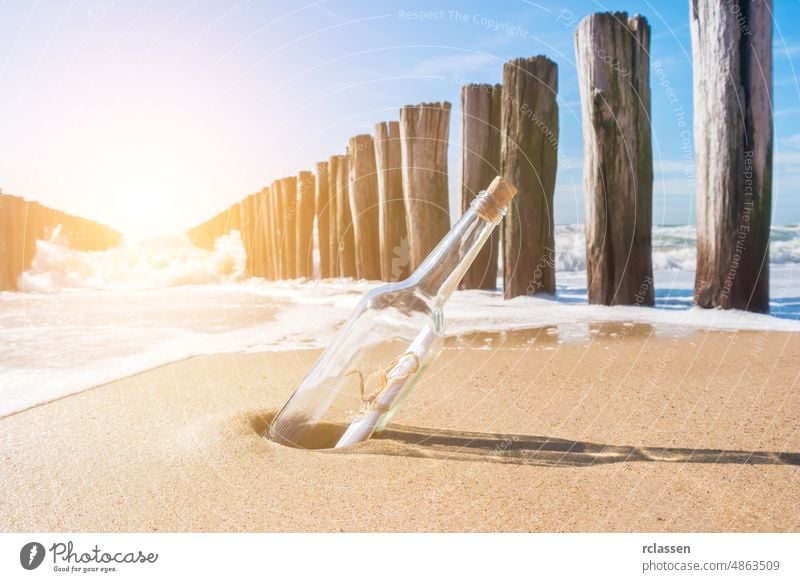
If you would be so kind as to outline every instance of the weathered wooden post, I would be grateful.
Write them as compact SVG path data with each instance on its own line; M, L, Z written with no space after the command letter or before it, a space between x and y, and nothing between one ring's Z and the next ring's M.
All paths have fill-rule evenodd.
M338 199L337 195L338 185L338 173L341 160L343 156L336 155L329 158L328 165L328 184L329 206L329 241L328 245L329 249L330 273L330 277L340 277L338 256L339 252L338 219Z
M285 279L286 266L283 254L282 237L283 230L282 211L282 201L281 184L280 180L274 180L271 185L270 192L270 227L271 229L270 238L272 249L271 253L275 266L275 279L280 280Z
M227 234L233 230L239 230L243 241L246 234L241 232L245 227L244 217L240 211L239 213L239 204L237 203L222 213L218 231L215 238Z
M557 64L543 56L513 59L503 66L501 164L503 176L517 186L519 191L504 221L503 239L504 277L504 295L506 299L528 294L555 292L555 258L553 204L559 131L557 102Z
M16 290L18 277L22 272L25 239L24 234L25 201L20 197L9 195L0 195L0 290Z
M249 241L247 256L247 260L249 276L257 277L259 272L258 259L258 242L256 234L257 230L257 218L258 216L256 204L256 194L251 194L242 201L244 205L248 220L248 227L249 231L248 235Z
M250 267L250 275L254 277L264 277L264 257L262 256L261 247L259 239L261 232L261 206L258 193L248 195L248 206L250 214L250 231L248 235L250 242L247 248L247 256ZM220 222L221 223L220 234L224 234L225 216L223 213Z
M214 244L217 224L220 218L219 213L213 217L206 223L205 234L206 239L208 243L208 248L213 250Z
M254 276L255 258L254 248L253 225L252 196L248 196L238 203L239 211L239 219L240 233L246 253L246 267L245 276L250 277ZM230 230L231 224L229 220L220 234L227 234Z
M380 246L378 229L379 225L378 182L373 137L364 134L352 137L349 142L348 152L349 156L349 191L354 231L356 272L359 279L381 280Z
M268 197L269 187L264 187L256 196L256 206L257 214L255 236L258 251L257 260L257 275L269 279L273 278L272 268L273 266L270 255L269 240L269 218Z
M0 194L0 290L9 290L13 289L13 267L12 263L13 247L13 198L8 195Z
M214 242L216 238L216 228L220 218L219 214L213 217L208 221L207 226L205 230L205 236L208 242L208 248L213 250L214 246Z
M447 156L451 105L447 102L437 103L426 103L400 108L400 127L403 189L407 214L407 223L411 261L410 268L415 269L426 257L439 241L450 229Z
M203 239L205 242L206 248L210 250L214 248L214 242L213 233L214 225L216 218L216 216L210 219L205 225L202 230L203 235Z
M60 223L65 227L62 231L65 238L69 235L69 225L66 219L68 215L51 209L45 209L39 202L24 200L22 220L18 225L19 231L23 236L21 240L21 253L17 276L18 280L18 290L25 292L26 290L23 285L19 285L19 276L31 267L36 250L36 241L44 238L45 212L51 216L57 215Z
M652 187L653 179L650 112L649 64L650 28L644 17L636 15L629 19L626 12L589 14L579 25L574 36L583 116L586 261L588 303L610 305L654 305L651 238L652 224Z
M26 227L28 202L20 196L16 201L12 227L14 231L13 240L13 250L12 254L13 276L12 281L13 289L18 289L18 283L19 277L24 270L25 254L25 248L27 241Z
M31 267L33 258L36 251L36 241L44 238L44 215L46 210L52 214L56 212L51 209L45 209L40 203L33 201L26 201L25 218L25 222L21 225L25 234L23 252L22 271L26 271ZM66 226L65 213L57 212L60 216L60 222ZM69 232L63 233L68 236Z
M769 308L769 244L771 213L773 127L772 104L772 0L692 0L690 11L693 58L694 100L694 135L697 171L697 263L694 300L699 306L767 312Z
M216 230L218 223L221 218L220 214L217 214L210 219L206 224L204 230L204 238L207 243L206 249L213 250L216 237Z
M275 245L274 207L273 200L274 189L272 183L264 188L263 202L265 215L264 229L265 227L265 239L267 260L269 261L269 271L268 275L270 280L278 280L280 275L279 267Z
M339 276L344 277L356 277L354 231L350 206L349 191L349 160L347 155L341 157L337 162L336 190L337 208L337 231L338 235L337 250L337 261Z
M298 186L297 193L296 248L296 276L310 279L314 274L313 257L313 229L315 205L315 177L310 171L300 171L296 180Z
M469 84L462 87L461 94L461 209L462 213L467 210L477 194L488 186L501 171L500 158L502 85ZM497 276L500 230L497 229L478 255L462 281L461 287L467 289L495 289L497 285Z
M215 241L221 232L221 224L225 219L226 213L231 209L227 209L224 211L219 213L213 217L210 223L210 227L209 232L211 245L212 249Z
M406 214L402 180L402 164L399 121L376 123L375 130L375 148L379 203L379 234L381 265L381 278L385 281L399 281L409 276L410 254L406 222Z
M316 168L317 172L316 177L315 203L317 230L317 236L320 265L320 277L324 279L332 276L331 267L331 258L330 245L331 241L330 230L329 178L328 173L329 163L327 162L318 162Z
M259 205L259 192L249 196L248 210L250 214L251 242L253 258L252 263L252 276L262 277L264 272L263 249L261 245L261 241L258 235L259 228L258 223L260 214Z
M13 215L13 197L8 195L0 194L0 290L11 290L15 287L12 261L14 240Z
M296 258L296 229L297 197L297 177L288 177L281 180L282 214L281 218L283 226L281 245L283 249L282 254L285 261L284 279L293 279L297 277Z

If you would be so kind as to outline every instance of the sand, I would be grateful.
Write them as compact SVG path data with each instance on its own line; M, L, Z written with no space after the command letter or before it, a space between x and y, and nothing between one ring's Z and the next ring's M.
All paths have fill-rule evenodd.
M608 325L581 333L555 328L453 339L382 436L345 451L304 451L281 446L261 436L272 417L316 358L320 351L215 355L178 362L0 419L3 495L0 505L0 528L4 531L301 531L800 531L800 335L771 332L709 332L637 325Z

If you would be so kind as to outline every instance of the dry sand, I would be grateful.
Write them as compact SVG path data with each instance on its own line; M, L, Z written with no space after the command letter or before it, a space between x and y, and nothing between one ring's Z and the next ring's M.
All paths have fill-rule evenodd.
M315 351L210 356L178 362L0 419L3 495L0 505L0 528L4 531L795 531L800 530L800 335L769 332L709 332L608 324L581 337L557 328L453 339L384 434L347 452L297 451L268 441L259 435L319 354Z

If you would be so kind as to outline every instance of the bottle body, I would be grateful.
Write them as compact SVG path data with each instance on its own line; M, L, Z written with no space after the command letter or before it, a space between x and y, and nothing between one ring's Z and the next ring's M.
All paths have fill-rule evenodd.
M424 370L435 358L443 347L444 329L442 308L505 213L505 205L495 205L490 192L482 192L437 246L407 280L394 284L384 285L366 293L335 339L312 368L271 424L269 438L287 445L303 448L327 448L348 446L367 439L390 421ZM517 190L498 180L504 188L506 204Z
M404 398L425 367L438 355L443 343L444 332L440 308L435 307L432 299L423 295L406 282L378 287L364 296L336 338L305 377L293 395L273 421L270 430L270 438L287 445L311 449L335 447L352 422L368 409L378 396L384 372L392 362L402 357L416 338L423 332L429 339L412 376L407 379Z

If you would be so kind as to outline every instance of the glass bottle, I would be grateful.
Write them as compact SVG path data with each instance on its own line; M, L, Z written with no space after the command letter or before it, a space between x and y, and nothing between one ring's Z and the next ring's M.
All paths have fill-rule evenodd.
M516 192L516 188L498 176L487 189L479 194L459 220L409 278L403 281L378 287L365 294L337 336L308 373L270 425L270 439L295 447L314 449L348 446L368 439L376 431L380 431L392 418L420 375L441 350L444 336L442 306L458 285L476 256L506 212L507 207Z

